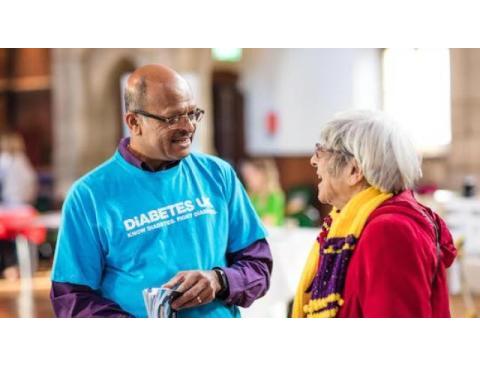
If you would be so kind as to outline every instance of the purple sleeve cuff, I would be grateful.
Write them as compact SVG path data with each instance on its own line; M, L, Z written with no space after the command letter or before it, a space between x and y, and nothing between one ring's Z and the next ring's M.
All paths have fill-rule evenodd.
M82 285L59 282L52 281L52 285L50 297L56 317L78 317L82 318L87 317L121 318L134 317L122 309L119 305L112 301L102 297L89 287Z
M228 267L221 267L227 278L229 291L228 296L225 301L228 305L237 305L243 307L248 307L257 299L263 296L267 291L269 287L273 261L269 246L265 238L255 242L246 248L237 252L231 253L227 255Z

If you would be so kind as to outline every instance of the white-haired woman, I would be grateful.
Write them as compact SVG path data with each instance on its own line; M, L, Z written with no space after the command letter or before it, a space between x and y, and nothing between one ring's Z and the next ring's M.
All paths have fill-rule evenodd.
M451 236L443 220L429 209L416 201L411 190L416 180L421 177L421 163L410 140L384 112L362 111L341 113L322 127L320 140L310 161L318 176L318 200L334 207L325 219L321 231L307 261L295 298L292 317L450 317L445 268L452 264L456 254Z

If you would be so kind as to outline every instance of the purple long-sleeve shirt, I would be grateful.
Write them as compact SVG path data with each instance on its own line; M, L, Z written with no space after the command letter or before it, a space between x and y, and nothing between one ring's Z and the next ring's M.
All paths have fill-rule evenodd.
M269 287L272 264L272 258L268 243L264 238L253 243L246 248L237 252L227 254L227 267L221 267L227 277L228 287L225 303L229 305L236 305L244 307L248 307L257 299L265 294ZM116 303L103 297L87 286L53 281L50 296L54 311L57 317L132 317L132 315L125 311ZM140 169L151 170L149 166L131 153L127 147L129 143L129 138L123 138L119 145L119 152L126 161ZM175 165L175 163L167 167L167 169Z

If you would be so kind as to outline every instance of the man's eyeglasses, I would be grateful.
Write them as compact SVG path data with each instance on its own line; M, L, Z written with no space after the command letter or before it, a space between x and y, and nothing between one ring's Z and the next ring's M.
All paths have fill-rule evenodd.
M168 125L168 127L173 127L179 123L181 119L187 118L189 122L195 124L199 123L202 119L205 111L199 108L194 109L196 110L182 114L177 115L170 117L166 117L160 116L153 114L140 110L134 110L130 112L136 113L144 116L150 118L157 120L164 123Z

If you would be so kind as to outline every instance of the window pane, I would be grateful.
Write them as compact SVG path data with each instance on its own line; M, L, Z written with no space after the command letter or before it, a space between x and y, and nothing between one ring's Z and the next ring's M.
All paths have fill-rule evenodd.
M428 154L434 154L445 150L451 142L451 112L450 89L450 62L448 49L385 49L383 57L383 95L384 109L400 121L410 132L414 139L417 148L422 152Z

